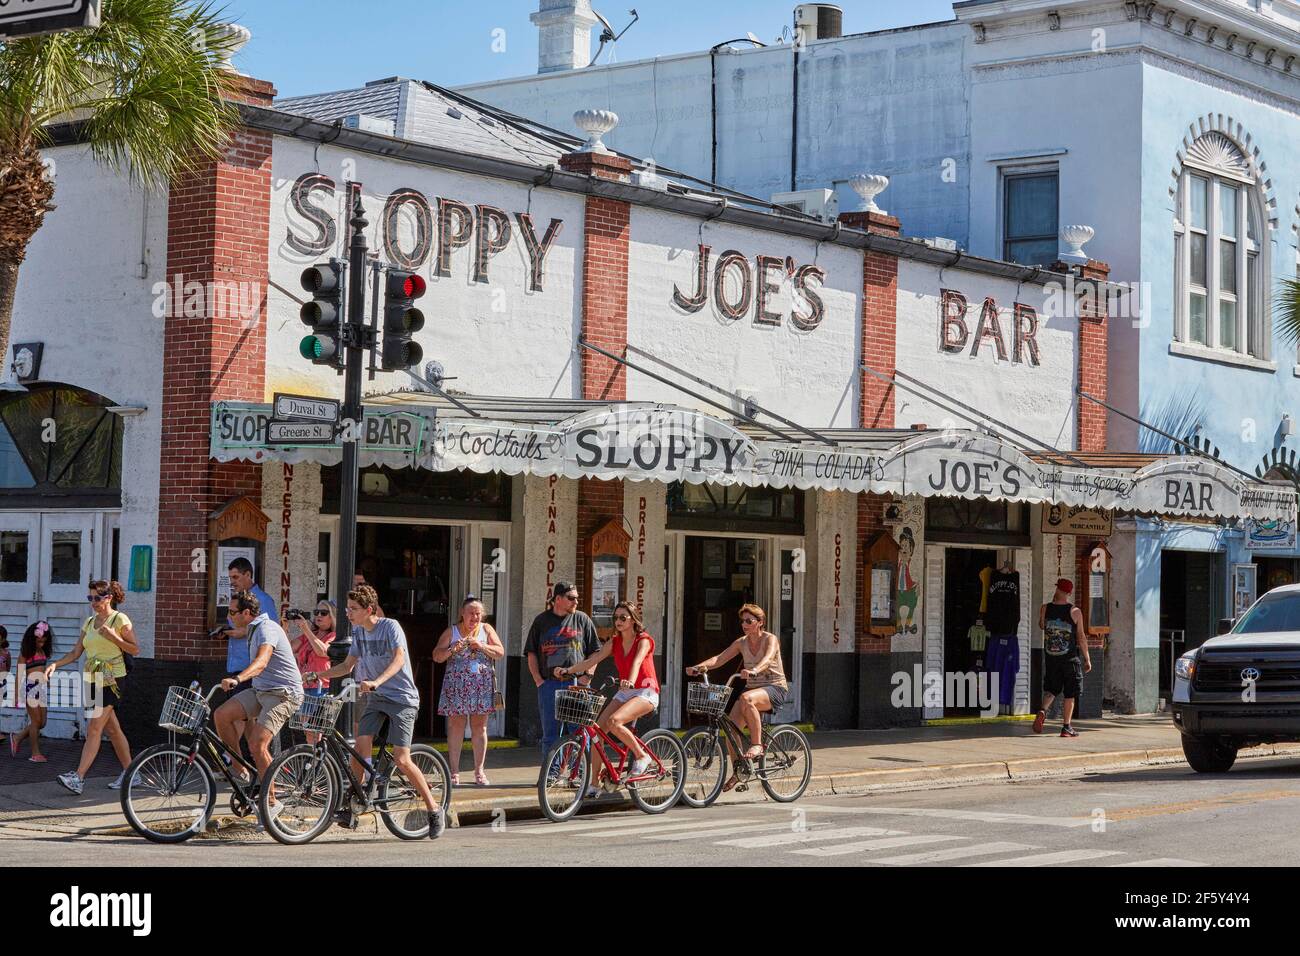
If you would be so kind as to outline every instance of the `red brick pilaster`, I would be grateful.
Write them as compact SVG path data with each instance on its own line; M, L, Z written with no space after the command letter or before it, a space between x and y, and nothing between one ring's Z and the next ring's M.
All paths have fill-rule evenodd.
M1108 330L1107 299L1103 289L1109 274L1109 265L1091 259L1085 265L1073 266L1057 263L1058 271L1072 271L1078 283L1088 284L1082 290L1076 286L1075 301L1079 311L1078 378L1080 389L1103 401L1107 400ZM1104 451L1107 446L1107 416L1105 408L1080 396L1078 406L1076 434L1077 448L1082 451Z
M890 375L895 371L896 346L898 259L894 255L867 250L863 255L863 270L861 336L862 362L875 370ZM860 373L861 398L859 420L862 428L892 428L895 423L895 391L893 386L864 371ZM899 220L886 214L862 211L841 213L839 219L844 225L876 234L897 236L901 233Z
M166 282L175 285L165 321L161 469L159 500L155 657L162 660L218 658L226 654L224 642L206 641L207 574L194 569L194 554L206 552L207 516L228 498L245 493L260 499L260 465L240 463L216 464L209 460L209 422L213 400L264 400L266 333L265 295L268 272L272 136L239 127L223 156L175 179L169 190ZM241 77L231 98L268 106L276 93L271 84ZM188 316L174 305L200 286L204 291L203 315ZM240 302L256 302L252 314L241 314Z
M585 209L582 303L582 333L585 340L613 354L624 356L627 342L627 284L630 232L630 203L598 196L588 196ZM587 538L610 518L624 514L623 481L616 480L581 479L578 490L577 581L585 605L590 600L589 583L585 580ZM580 349L583 399L619 402L627 399L626 369L621 364L587 349ZM596 178L628 182L632 168L630 160L609 153L582 152L563 155L559 160L562 169Z

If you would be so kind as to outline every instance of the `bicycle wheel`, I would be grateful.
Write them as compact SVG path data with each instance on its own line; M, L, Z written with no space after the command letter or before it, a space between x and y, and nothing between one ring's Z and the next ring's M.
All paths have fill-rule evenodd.
M720 796L727 774L727 757L720 735L713 726L700 726L688 733L682 742L685 759L685 782L681 797L682 802L691 807L703 808L712 804Z
M628 789L633 800L642 811L652 814L663 813L672 807L682 795L686 777L686 757L681 743L674 733L665 729L657 729L651 731L641 738L648 752L659 761L663 768L656 778L628 784Z
M216 782L210 770L201 759L191 761L189 752L168 744L161 744L147 749L136 756L125 772L119 800L125 817L135 831L150 841L160 843L180 843L203 831L213 812L216 795Z
M764 752L759 762L759 776L763 787L769 797L778 802L792 802L801 796L809 784L812 769L811 748L804 734L792 725L779 725L764 735Z
M388 776L379 781L378 798L380 816L388 830L400 839L413 840L428 838L431 823L438 828L439 834L445 828L452 789L448 764L441 754L428 745L417 744L410 747L410 756L431 791L439 812L431 816L423 798L419 792L395 765L391 766Z
M590 763L580 736L572 736L563 740L550 751L543 764L538 783L539 802L544 813L552 822L563 822L576 814L582 803L590 775Z
M285 751L269 765L257 798L259 814L265 828L276 841L288 845L298 845L310 842L328 829L332 822L341 787L339 772L334 765L334 757L305 744ZM271 792L275 794L275 804L271 803Z

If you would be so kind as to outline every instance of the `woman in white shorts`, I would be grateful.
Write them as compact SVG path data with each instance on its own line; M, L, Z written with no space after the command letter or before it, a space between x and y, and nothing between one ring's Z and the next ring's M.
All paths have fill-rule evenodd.
M633 758L628 773L633 776L646 772L651 761L629 726L639 718L653 713L658 708L660 687L656 674L653 659L654 641L644 627L639 610L635 604L625 601L617 604L614 613L615 635L595 653L572 667L555 669L555 675L559 680L580 673L593 672L598 664L612 654L620 681L620 689L606 705L597 722L602 729L628 747ZM599 780L603 762L600 747L593 747L594 769L593 784L587 792L599 791L594 782Z

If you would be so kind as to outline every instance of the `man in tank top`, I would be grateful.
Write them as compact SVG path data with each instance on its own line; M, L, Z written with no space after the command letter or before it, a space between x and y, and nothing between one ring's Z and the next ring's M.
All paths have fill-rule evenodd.
M1071 603L1073 583L1063 577L1058 581L1052 602L1040 606L1039 624L1043 634L1044 667L1042 704L1033 723L1034 733L1042 733L1046 714L1058 694L1064 696L1062 737L1078 737L1072 725L1072 719L1083 676L1091 667L1085 627L1081 611Z

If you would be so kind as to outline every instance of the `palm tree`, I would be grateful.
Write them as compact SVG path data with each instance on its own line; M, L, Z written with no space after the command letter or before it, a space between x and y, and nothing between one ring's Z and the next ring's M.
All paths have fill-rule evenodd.
M1279 333L1285 338L1293 343L1300 343L1300 280L1291 278L1281 278L1279 282L1273 305L1274 323Z
M223 66L236 38L213 6L181 0L105 0L100 27L4 41L0 49L0 358L7 356L19 269L31 240L54 205L55 179L40 149L50 144L49 125L68 122L80 123L80 140L97 160L146 188L160 186L220 154L237 119L237 111L227 100L233 75Z

